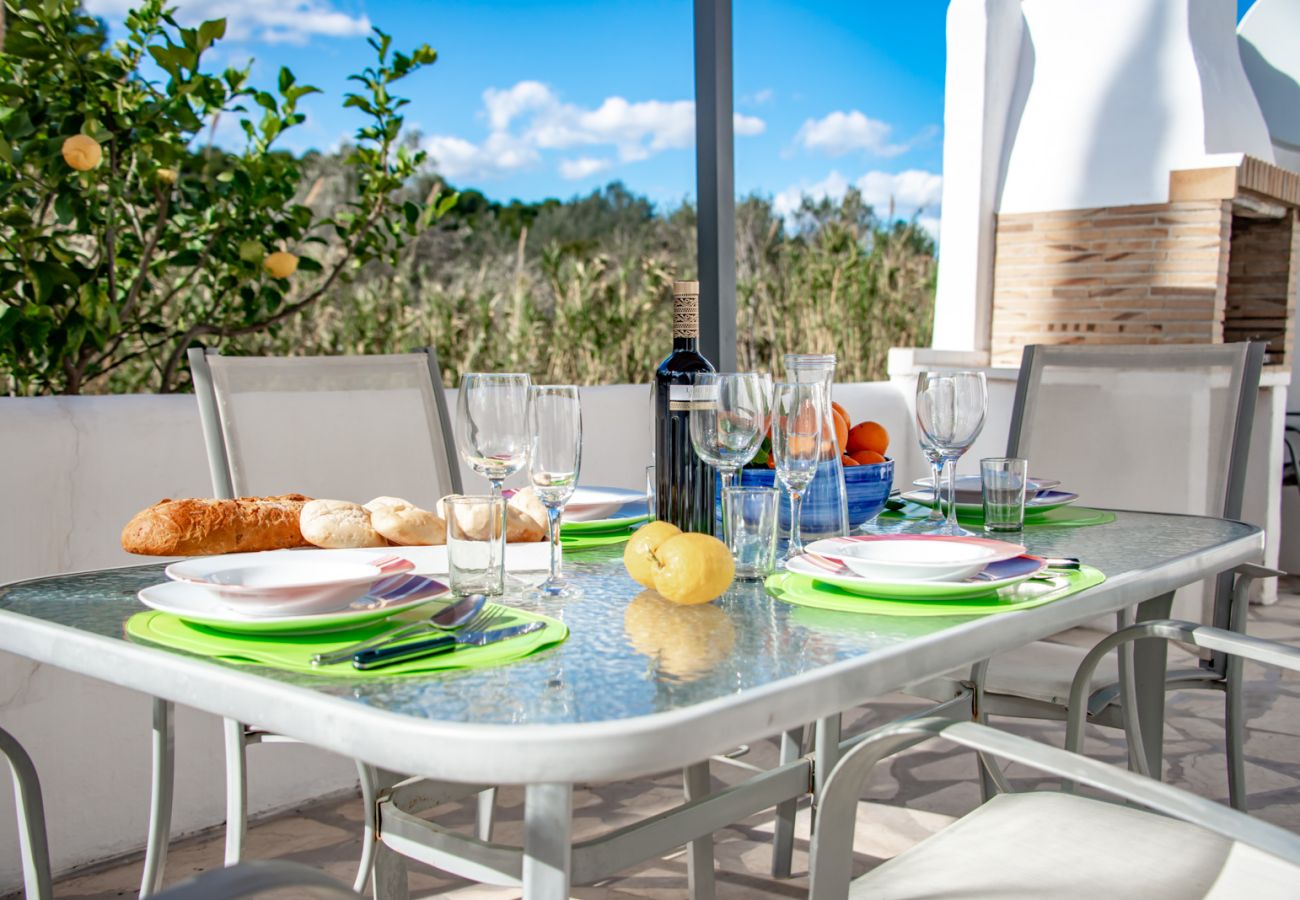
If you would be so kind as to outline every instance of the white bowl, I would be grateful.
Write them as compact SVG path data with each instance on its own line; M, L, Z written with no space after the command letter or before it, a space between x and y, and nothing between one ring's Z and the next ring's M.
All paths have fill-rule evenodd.
M608 518L627 504L647 500L645 492L619 488L578 486L565 505L565 519L572 521L593 521Z
M239 554L228 557L213 557L187 560L167 566L165 573L169 578L200 587L240 613L257 616L299 615L343 608L367 594L376 582L413 567L409 560L393 556L376 556L369 560L299 560L282 557L260 561L255 554Z
M1023 546L982 538L955 538L922 535L916 536L885 535L833 539L815 542L807 548L809 552L837 561L858 575L867 578L925 581L959 581L977 573L993 562L1018 556L1026 552Z

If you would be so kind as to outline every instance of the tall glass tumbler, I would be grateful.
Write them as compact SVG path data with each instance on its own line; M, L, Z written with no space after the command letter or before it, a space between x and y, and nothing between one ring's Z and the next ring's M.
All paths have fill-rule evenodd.
M802 541L848 535L848 514L847 491L841 459L841 452L836 438L831 403L831 394L837 362L835 354L785 354L786 382L799 383L815 383L821 386L821 409L822 437L818 445L818 457L816 477L806 492L804 509L800 522Z
M735 574L738 579L749 580L765 578L773 569L775 556L780 493L776 488L744 486L726 488L723 493L725 532L735 565Z
M1023 526L1028 465L1027 459L1015 458L986 458L980 460L984 524L984 531L992 533L1020 532Z
M505 529L506 501L503 497L481 496L455 496L444 499L447 522L447 549L450 588L458 595L478 593L497 596L503 593L504 582Z

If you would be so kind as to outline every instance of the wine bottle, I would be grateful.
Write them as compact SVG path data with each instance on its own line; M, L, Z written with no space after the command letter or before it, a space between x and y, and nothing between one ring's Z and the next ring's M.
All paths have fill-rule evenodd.
M699 282L676 281L673 285L673 350L657 369L655 375L655 449L656 517L689 532L712 534L714 523L714 478L712 470L696 453L690 437L689 418L691 410L716 402L716 397L706 396L695 384L695 375L715 372L714 366L699 352Z

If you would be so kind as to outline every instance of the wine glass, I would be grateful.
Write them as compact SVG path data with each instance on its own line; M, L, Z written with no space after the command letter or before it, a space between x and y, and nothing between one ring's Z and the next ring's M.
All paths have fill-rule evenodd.
M581 464L582 422L579 389L576 385L531 386L528 419L529 442L528 469L532 486L547 512L547 535L550 546L549 577L536 590L553 598L574 596L574 589L561 577L561 522L563 508L575 489Z
M504 480L527 464L529 442L527 416L530 382L529 374L468 373L462 376L458 400L456 443L461 456L476 472L490 481L492 497L501 497Z
M921 372L918 380L916 398L916 415L922 448L930 458L935 477L934 484L935 505L927 522L938 520L940 487L943 465L948 465L948 500L947 519L931 533L963 537L971 533L958 526L956 514L956 463L980 434L985 420L987 405L987 388L985 375L980 372L937 373Z
M772 395L772 443L777 477L790 494L790 535L786 560L802 555L801 518L803 495L815 476L821 455L823 395L823 385L818 382L779 382L774 385Z
M703 396L712 400L708 405L698 405L690 411L690 436L696 452L705 462L719 470L724 494L727 488L732 487L739 470L753 458L765 435L769 423L770 377L761 373L744 372L740 373L703 373L695 376L696 398Z

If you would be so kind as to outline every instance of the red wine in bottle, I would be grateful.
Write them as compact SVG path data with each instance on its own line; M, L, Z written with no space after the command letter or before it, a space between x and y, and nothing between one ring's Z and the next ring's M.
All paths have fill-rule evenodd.
M656 517L689 532L712 534L714 523L714 475L712 470L696 453L690 438L689 419L691 410L717 402L713 396L705 396L695 385L695 375L715 372L714 366L699 352L699 282L677 282L673 283L673 351L658 367L655 374L655 443Z

